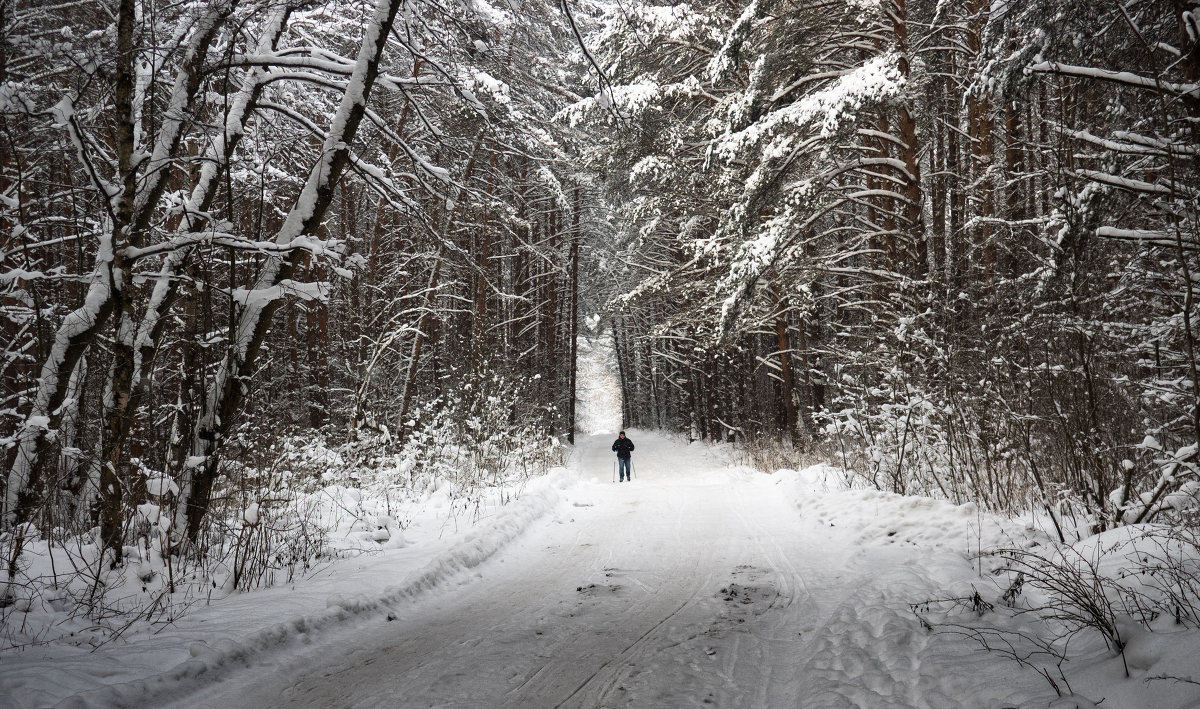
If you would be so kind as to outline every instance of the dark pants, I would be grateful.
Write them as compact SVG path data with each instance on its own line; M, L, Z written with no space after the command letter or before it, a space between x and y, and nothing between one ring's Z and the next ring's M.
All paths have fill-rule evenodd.
M632 480L631 469L630 471L631 457L622 458L618 457L620 476L620 480L624 481L627 475L631 481Z

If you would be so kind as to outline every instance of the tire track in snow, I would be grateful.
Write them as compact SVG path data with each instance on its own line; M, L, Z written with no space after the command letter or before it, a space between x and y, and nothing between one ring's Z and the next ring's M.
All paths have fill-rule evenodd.
M630 675L629 667L638 667L646 656L656 652L655 644L658 635L694 601L712 582L712 573L706 571L703 579L691 579L692 589L688 597L676 605L677 595L663 594L661 599L657 598L659 591L647 585L635 576L626 573L620 577L627 579L651 596L653 607L641 612L651 618L661 615L660 619L582 681L570 694L554 705L556 709L571 706L590 707L605 706L619 689L621 681ZM673 500L668 500L673 512L672 534L676 543L682 546L686 544L688 537L684 532L690 508ZM702 550L703 558L695 559L692 568L705 569L712 549ZM667 576L676 580L687 577L679 571ZM513 703L510 699L505 706L529 706L523 702ZM629 506L636 508L640 502L634 501ZM612 561L614 554L610 553L607 558ZM680 563L681 570L689 565Z
M555 705L555 709L560 709L568 705L591 683L606 670L625 660L633 651L656 631L678 614L694 599L696 594L691 596L630 644L618 656L607 662L586 678L571 694ZM619 677L610 677L598 693L596 705L601 704L610 696L616 685Z
M762 614L775 609L781 612L773 614L770 622L761 634L767 636L743 650L742 638L737 638L732 649L733 661L727 672L732 675L743 654L752 654L751 662L759 677L754 699L754 706L771 706L773 691L777 691L777 681L787 686L794 670L794 662L786 647L794 636L791 631L795 618L788 613L796 601L796 589L803 589L806 601L812 602L811 593L804 579L782 548L777 537L778 530L767 530L761 522L744 514L746 490L737 487L738 504L734 510L744 528L752 532L752 539L778 581L778 591ZM783 648L773 648L777 644L784 644ZM783 680L777 680L782 674Z

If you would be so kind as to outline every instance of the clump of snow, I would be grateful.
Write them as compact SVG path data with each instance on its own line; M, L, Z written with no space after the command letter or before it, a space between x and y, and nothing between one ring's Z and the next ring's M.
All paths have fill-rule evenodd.
M151 503L143 503L137 506L137 513L139 518L143 520L148 524L153 525L157 525L162 517L161 513L161 509L158 505Z
M770 113L764 118L744 129L727 134L718 144L717 151L726 160L734 159L740 151L760 143L766 138L787 129L816 127L820 136L829 136L837 131L844 120L853 119L864 103L887 100L898 95L904 88L904 78L898 67L898 57L893 53L885 53L871 59L840 77L828 88L807 95L802 99Z
M294 297L304 300L315 300L322 301L326 299L331 289L331 284L327 282L299 282L284 278L278 285L249 289L239 287L234 290L231 296L234 302L246 307L263 307L269 302L287 297Z
M598 111L607 116L607 111L614 108L626 117L637 117L647 111L655 110L657 101L662 93L661 88L655 83L647 81L627 85L606 87L597 95L580 100L564 108L555 116L555 120L565 120L570 126L575 127L591 114Z
M146 479L146 488L147 494L157 497L162 497L166 495L177 495L179 492L179 486L171 477L163 473L158 472L154 472Z
M511 104L511 99L508 85L504 82L483 71L476 71L472 78L473 80L467 85L470 87L477 87L485 91L499 104Z

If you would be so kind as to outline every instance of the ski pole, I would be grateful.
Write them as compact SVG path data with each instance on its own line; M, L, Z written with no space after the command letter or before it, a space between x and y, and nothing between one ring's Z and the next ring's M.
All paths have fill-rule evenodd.
M614 458L613 464L613 468L612 481L614 484L616 481L616 476L617 462Z

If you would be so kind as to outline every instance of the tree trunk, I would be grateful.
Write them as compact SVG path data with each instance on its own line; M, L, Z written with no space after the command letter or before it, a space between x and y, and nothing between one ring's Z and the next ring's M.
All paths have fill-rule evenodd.
M581 189L577 186L574 190L574 207L572 217L571 241L569 258L570 264L570 360L567 438L569 443L575 444L578 353L578 291L580 231Z
M910 102L906 101L899 105L898 136L901 144L899 156L905 167L902 194L905 201L899 210L903 216L906 247L905 261L908 266L906 275L922 280L928 273L928 246L922 224L921 175L915 117ZM894 0L891 16L898 55L898 70L906 82L910 80L909 40L907 6L907 0Z
M786 433L793 442L797 442L798 432L798 419L796 401L796 386L791 354L791 346L788 331L787 315L789 307L786 296L780 295L777 287L772 287L776 303L774 319L775 342L779 355L782 384L781 400L784 406Z
M629 392L620 333L622 323L620 318L613 318L612 333L615 357L617 362L622 398L622 419L620 424L622 429L628 425L629 417Z

